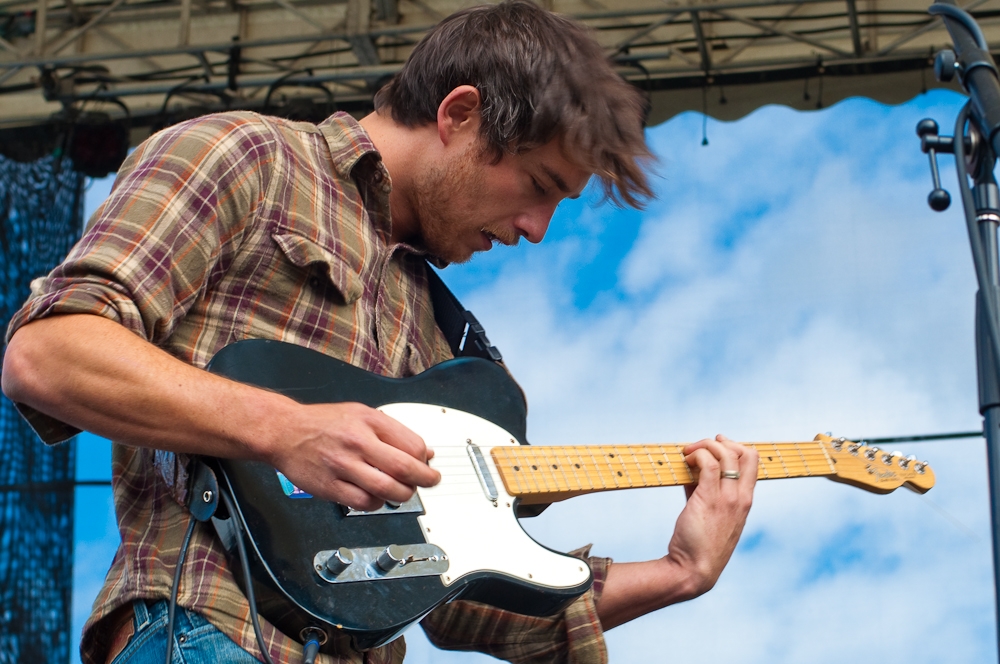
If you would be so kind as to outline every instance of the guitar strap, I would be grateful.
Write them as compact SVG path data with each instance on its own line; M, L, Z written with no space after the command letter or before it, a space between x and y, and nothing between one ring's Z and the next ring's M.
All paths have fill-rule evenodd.
M429 263L426 270L429 282L429 288L434 310L435 320L448 342L455 357L468 356L483 358L498 363L502 363L502 356L499 350L491 344L482 326L473 314L467 310L444 283Z
M467 310L444 283L430 264L427 264L427 273L436 322L448 342L455 357L468 356L478 357L502 364L502 357L500 351L490 343L483 327L472 313ZM518 517L535 517L547 508L549 504L519 505L516 512Z

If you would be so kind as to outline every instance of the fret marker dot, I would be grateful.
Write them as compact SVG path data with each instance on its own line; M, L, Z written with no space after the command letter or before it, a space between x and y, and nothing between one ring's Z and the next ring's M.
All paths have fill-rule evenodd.
M515 465L513 468L515 471L519 471L520 469L520 467Z
M581 467L580 464L576 463L578 464L574 464L575 466L575 468L579 469Z
M617 471L617 475L620 476L622 476L622 472L621 471Z
M657 461L657 464L661 466L663 465L663 462L661 461Z
M537 466L535 465L533 465L531 466L532 470L537 470Z
M609 455L610 458L614 458L615 455L612 453L610 454Z
M558 466L555 464L553 464L552 467L554 469L558 469Z

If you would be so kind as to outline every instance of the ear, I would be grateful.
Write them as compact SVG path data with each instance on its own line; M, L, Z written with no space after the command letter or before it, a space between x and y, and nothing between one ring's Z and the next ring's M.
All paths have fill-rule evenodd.
M470 133L474 136L478 135L481 106L481 95L476 87L469 85L462 85L451 91L439 105L437 117L437 124L440 141L446 146L450 145L456 138Z

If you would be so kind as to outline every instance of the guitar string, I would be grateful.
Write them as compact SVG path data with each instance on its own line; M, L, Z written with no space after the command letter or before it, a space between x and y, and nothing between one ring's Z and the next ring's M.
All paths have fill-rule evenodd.
M780 464L773 462L758 463L758 472L763 471L769 473L780 469L784 474L793 475L804 473L830 474L837 472L820 457L813 463ZM602 471L601 467L572 464L572 470L578 477L582 475L590 482L606 476L611 473L623 478L626 474L630 477L635 474L639 475L639 480L648 483L639 466L626 467L621 471L613 471L607 467ZM499 471L513 478L520 477L538 479L547 476L554 477L556 473L564 476L559 481L566 482L570 481L563 471L565 466L553 469L526 466L524 470L512 470L516 463L505 462L499 466ZM442 472L465 471L473 464L453 463L436 464L432 462L431 467ZM695 470L684 464L683 469L688 474ZM656 470L657 466L647 465L646 470ZM895 468L893 465L885 468ZM674 476L674 480L681 479Z
M595 482L570 484L566 481L561 485L556 481L555 488L547 487L543 489L539 487L539 480L547 482L546 478L540 473L531 473L532 482L536 487L515 487L515 493L519 495L526 495L564 491L585 490L589 491L612 490L619 488L637 488L655 486L670 486L670 482L653 483L643 479L626 487L616 483L616 487L609 487L604 481L599 485ZM445 484L436 489L439 496L448 493L476 494L482 491L482 484L478 479L467 472L468 464L462 464L463 474L457 477L449 476ZM797 476L819 475L827 473L817 473L805 464L795 464L791 467L787 468L788 472L793 473ZM758 479L768 479L767 474L761 474L758 469ZM674 482L680 484L693 483L693 478L686 482Z
M593 472L602 469L610 469L614 462L581 459L568 456L562 459L555 458L556 464L540 463L540 459L526 458L502 458L498 464L503 467L524 466L534 473L541 472L540 468L557 471L564 471L568 465L573 471ZM803 459L790 460L780 459L761 459L758 463L758 467L775 466L782 466L786 468L799 468L820 467L829 470L833 465L825 454L806 455ZM428 463L432 467L440 469L463 468L475 465L469 459L432 458ZM638 472L643 469L662 467L662 464L643 462L622 463L620 467L629 472ZM672 459L666 458L664 462L671 465L677 464L688 468L688 464L679 458Z

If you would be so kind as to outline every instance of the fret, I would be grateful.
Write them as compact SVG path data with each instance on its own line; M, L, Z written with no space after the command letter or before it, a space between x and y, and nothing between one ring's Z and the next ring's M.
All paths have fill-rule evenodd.
M830 473L835 473L836 471L835 465L826 447L821 445L819 447L826 463L827 469Z
M540 447L542 459L544 465L545 471L557 489L565 490L565 482L560 477L558 466L553 456L553 448L548 446Z
M763 453L759 452L758 465L759 470L758 473L758 478L761 479L761 471L763 474L763 479L769 479L770 475L765 462L765 457Z
M649 461L650 466L656 479L654 486L664 486L664 483L660 474L659 468L654 460L649 446L644 446L643 449Z
M543 493L538 483L537 475L531 471L531 464L533 453L533 449L530 451L526 449L520 450L521 470L522 475L525 479L526 489L531 493ZM528 484L529 479L534 486L534 492Z
M673 451L677 458L676 463L678 464L682 472L679 482L681 484L687 484L693 482L695 478L694 472L685 460L682 447L678 445L673 445ZM672 464L675 462L671 461L669 462Z
M613 467L617 464L621 466L620 461L616 462L615 448L610 448L614 451L609 452L604 448L603 453L603 457L608 469L609 474L614 482L616 488L623 488L619 478L623 478L623 474L622 471L617 470Z
M589 484L585 484L580 479L577 470L582 466L576 461L569 461L567 456L567 462L572 464L571 469L573 473L576 484L576 488L580 490L592 488ZM568 448L573 451L573 457L578 459L577 447Z
M640 482L642 487L652 486L654 485L648 484L642 471L642 467L636 454L636 450L635 446L631 446L627 449L629 449L631 455L639 474Z
M556 475L559 485L567 489L573 488L566 474L565 465L559 457L559 449L554 448L547 448L546 457L549 462L554 475Z
M795 451L799 454L800 458L802 459L805 470L807 476L812 474L809 469L808 463L803 454L797 443L792 443L793 447Z
M605 480L605 475L599 472L599 465L597 459L594 455L593 448L589 448L589 455L593 463L593 467L599 478L601 482L601 489L609 489Z
M557 471L561 479L559 480L562 486L571 489L576 487L571 486L568 476L566 475L565 464L559 459L558 452L558 448L549 448L552 454L552 466L554 471Z
M526 490L525 481L525 477L523 473L518 472L521 463L522 463L516 450L518 448L515 448L510 451L508 467L512 470L510 476L512 481L515 485L518 493L522 493Z
M780 464L782 468L784 476L789 477L789 472L784 460L776 443L771 443L770 445L774 451L774 455L777 457Z
M667 464L667 467L671 474L673 481L674 485L679 485L681 483L676 474L674 470L673 465L668 456L666 451L663 446L659 446L659 450Z

